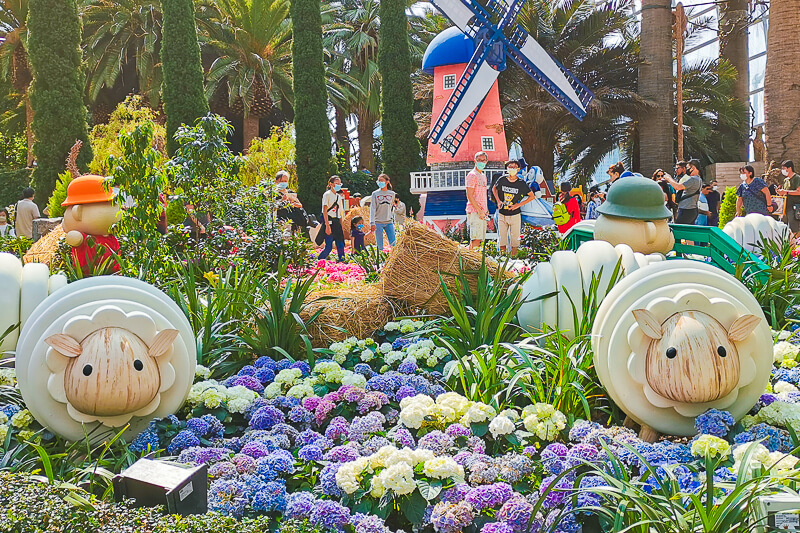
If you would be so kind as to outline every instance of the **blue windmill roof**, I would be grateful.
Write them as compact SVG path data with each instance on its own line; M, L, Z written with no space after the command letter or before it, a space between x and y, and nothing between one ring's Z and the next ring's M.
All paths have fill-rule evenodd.
M422 69L427 73L434 74L434 67L464 63L468 63L475 51L475 45L471 38L462 33L457 27L450 27L439 34L430 42L424 54L422 62Z

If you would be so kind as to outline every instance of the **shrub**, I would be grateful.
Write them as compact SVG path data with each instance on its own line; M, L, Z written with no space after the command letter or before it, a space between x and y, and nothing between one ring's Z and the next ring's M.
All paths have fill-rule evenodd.
M21 193L24 188L29 186L31 181L31 169L23 168L24 169L0 171L0 206L5 207L5 206L14 205L21 199Z
M21 133L14 134L0 133L0 168L5 169L17 169L25 166L27 157L27 140L25 135Z
M290 174L290 187L296 190L297 186L297 170L295 164L296 152L295 148L294 131L292 124L287 124L282 127L274 126L268 138L255 138L248 149L244 166L240 174L240 179L245 186L253 186L266 179L273 179L279 170L287 170Z
M67 195L67 189L69 184L73 178L71 173L67 171L59 174L54 190L48 201L49 212L49 216L53 218L63 216L65 211L65 207L61 205L66 199Z
M719 228L721 229L735 217L737 196L736 193L736 188L732 187L727 187L724 194L724 197L721 204L719 214Z
M35 137L33 150L38 164L32 176L40 203L46 201L54 189L58 173L64 169L66 157L77 139L85 142L77 161L80 168L85 169L92 158L92 151L88 141L87 111L83 101L84 81L81 72L81 25L75 0L31 0L29 4L27 52L33 77L30 89L30 103L34 113L32 127Z
M152 141L153 146L162 156L158 163L162 163L165 158L166 131L163 125L155 124L156 114L152 109L146 105L142 96L138 95L130 95L111 113L107 124L99 124L93 127L90 136L91 142L94 152L94 157L90 164L90 172L104 176L109 175L110 171L108 161L109 156L121 157L122 153L119 137L122 132L131 133L138 127L146 123L152 123L153 134Z

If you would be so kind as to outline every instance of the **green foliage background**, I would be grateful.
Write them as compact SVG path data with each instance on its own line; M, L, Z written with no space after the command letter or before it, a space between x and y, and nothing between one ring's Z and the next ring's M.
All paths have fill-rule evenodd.
M323 59L322 26L321 5L319 0L293 0L291 6L291 14L293 29L293 39L292 43L294 107L299 111L295 117L296 145L296 159L298 182L298 194L302 203L313 212L319 206L321 197L326 187L327 175L331 160L331 134L327 111L328 100Z
M36 198L40 204L45 203L54 189L58 173L64 170L66 158L76 140L85 141L77 161L79 168L85 170L92 157L86 118L87 112L83 99L84 79L81 69L81 25L75 0L30 0L28 22L28 55L33 78L30 90L30 99L34 114L32 126L35 137L33 148L37 163L33 176Z
M405 11L406 3L402 0L382 0L380 4L380 20L378 64L382 79L381 88L381 121L383 144L382 158L384 172L390 176L394 189L407 204L411 203L410 188L410 172L417 170L420 164L420 144L416 137L417 125L414 118L414 102L411 77L411 63L408 39L408 21Z
M6 171L0 171L0 207L6 207L10 205L14 205L20 198L22 190L30 184L31 178L31 170L26 168Z
M167 136L167 153L172 154L178 146L173 137L181 125L193 126L198 118L208 113L209 105L204 93L203 71L194 14L194 5L192 0L162 0L163 34L161 52L163 71L163 83L162 88L164 107L167 118L166 130Z
M736 201L737 199L736 188L732 187L727 187L720 206L719 217L719 228L721 229L736 216Z

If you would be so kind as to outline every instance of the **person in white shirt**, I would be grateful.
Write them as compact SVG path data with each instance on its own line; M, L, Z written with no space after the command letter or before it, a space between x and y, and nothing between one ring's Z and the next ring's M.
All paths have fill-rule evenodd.
M375 234L377 247L380 252L384 250L383 234L385 233L390 245L394 247L396 243L396 238L393 220L394 216L393 210L394 202L396 195L392 188L389 177L385 174L380 174L376 182L379 188L371 194L370 209L370 214L371 230Z
M22 194L22 199L17 203L15 213L15 231L18 236L24 236L33 239L33 220L39 218L40 214L38 206L33 201L35 192L33 188L27 187Z
M338 258L340 262L344 260L345 254L344 250L345 246L345 242L341 220L345 214L344 198L341 192L342 188L341 179L337 176L333 176L329 179L328 188L322 198L322 210L324 223L324 227L320 230L320 235L324 237L325 247L317 258L320 260L326 259L332 251L333 243L336 243Z

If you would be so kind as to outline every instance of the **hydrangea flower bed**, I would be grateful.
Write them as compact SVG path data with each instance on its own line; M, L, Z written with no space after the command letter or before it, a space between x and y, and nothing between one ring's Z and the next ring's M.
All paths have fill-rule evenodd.
M648 494L670 487L687 497L702 492L710 464L720 498L729 493L740 469L767 471L778 480L796 471L798 459L789 453L797 446L793 436L800 432L800 367L796 366L800 348L788 342L777 342L772 383L748 416L737 424L726 411L711 410L697 418L698 435L692 439L663 439L655 443L644 442L629 428L570 418L548 403L535 403L498 410L490 405L470 400L446 387L443 371L456 362L448 351L420 334L426 330L422 321L407 320L388 324L376 339L350 339L330 345L325 357L312 363L259 357L225 380L210 379L210 370L200 366L184 409L176 415L154 421L127 446L137 456L155 451L183 463L209 465L209 510L236 518L266 516L279 525L305 521L324 531L352 531L364 533L422 530L438 532L521 533L525 531L575 532L609 501L610 475L621 475ZM0 443L51 440L22 405L0 404ZM13 371L0 369L0 384L15 384Z

